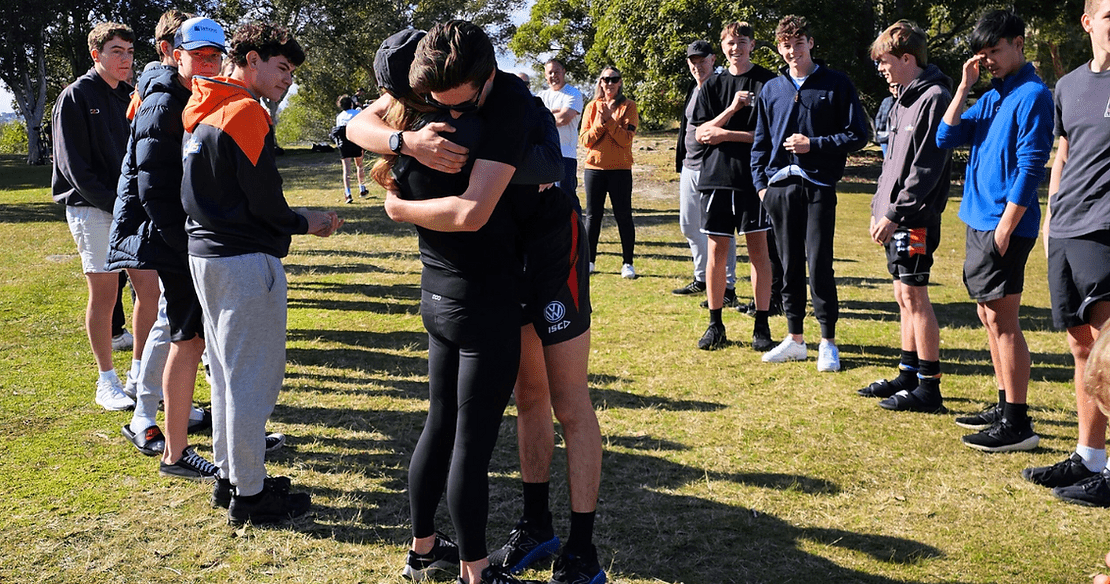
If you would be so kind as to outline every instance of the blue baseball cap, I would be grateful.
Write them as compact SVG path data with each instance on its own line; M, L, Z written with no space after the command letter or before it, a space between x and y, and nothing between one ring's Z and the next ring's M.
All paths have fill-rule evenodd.
M174 48L180 48L186 50L192 50L204 47L215 47L226 54L225 41L225 34L223 28L213 20L201 17L196 17L185 21L174 35Z

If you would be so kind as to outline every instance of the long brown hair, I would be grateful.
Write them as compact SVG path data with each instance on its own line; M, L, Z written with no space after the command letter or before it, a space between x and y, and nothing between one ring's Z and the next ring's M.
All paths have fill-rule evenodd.
M421 102L405 98L399 98L391 93L392 100L391 104L385 115L384 120L391 127L401 130L410 130L423 115L435 110L429 106ZM371 168L370 175L373 180L387 190L396 190L396 182L393 177L391 171L398 158L396 154L391 153L382 156Z

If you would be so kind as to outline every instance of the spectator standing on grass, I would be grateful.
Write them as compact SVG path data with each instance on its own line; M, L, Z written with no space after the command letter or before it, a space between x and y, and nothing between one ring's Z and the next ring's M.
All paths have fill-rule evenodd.
M94 65L87 73L65 88L56 101L52 115L53 157L52 195L55 202L65 205L67 221L78 249L89 292L85 318L85 327L99 372L95 402L108 410L125 410L134 407L134 399L127 395L114 367L112 351L112 315L119 293L119 275L105 267L117 183L128 137L129 124L126 115L131 88L126 81L132 75L134 34L126 25L108 22L96 25L88 35L88 46ZM155 317L158 292L157 273L147 270L128 269L128 274L136 295L133 312L134 356L128 378L137 378L144 344Z
M1031 362L1019 319L1026 263L1039 229L1040 211L1037 193L1052 146L1053 102L1051 93L1024 57L1025 22L1011 11L995 10L982 15L969 38L973 55L963 66L961 81L938 129L937 144L945 149L971 144L959 216L967 225L963 279L987 333L998 390L998 407L993 405L978 414L956 418L957 425L982 431L962 437L964 445L989 452L1035 449L1040 439L1034 432L1026 404ZM979 79L982 66L992 74L992 88L965 111L969 91ZM925 401L915 405L905 402L906 408L936 410L940 404Z
M121 432L143 454L162 457L159 474L195 480L215 480L215 466L188 447L186 432L205 429L211 424L210 413L191 406L197 368L204 345L200 333L201 317L186 263L185 216L181 206L181 144L184 131L180 117L190 94L192 75L215 76L219 71L224 39L222 27L207 18L193 18L175 9L163 14L156 28L156 47L163 60L144 72L132 100L135 109L118 187L108 257L108 268L138 268L157 271L161 287L157 317L146 341L136 389L136 408L129 424L123 425ZM157 411L164 398L168 439L155 423Z
M194 78L193 91L183 115L184 127L182 201L185 210L189 266L202 310L212 386L214 456L221 477L228 480L229 493L221 493L218 481L212 499L230 494L228 517L230 523L273 523L304 514L311 504L308 493L291 493L287 478L267 478L264 461L266 421L274 408L284 377L288 285L280 258L287 255L293 233L329 237L342 223L334 212L292 211L285 202L275 158L274 132L271 120L259 97L278 101L292 83L293 70L304 61L304 51L290 33L278 26L252 23L241 26L230 40L228 59L236 64L230 77Z
M699 94L706 81L714 75L715 63L715 52L707 40L696 40L687 47L686 56L687 65L694 79L690 85L680 121L676 153L676 172L680 172L679 185L679 223L681 231L686 238L691 251L693 262L693 280L685 286L672 290L674 295L700 295L706 292L706 271L708 248L707 235L701 231L702 225L701 197L698 191L698 181L702 166L706 145L698 141L696 135L697 125L690 123ZM735 299L735 265L736 261L735 240L730 239L725 268L726 290L732 290L731 295Z
M358 114L360 110L356 106L352 97L343 94L337 101L337 106L342 111L336 116L335 125L331 133L339 151L342 165L342 178L345 194L345 203L349 204L353 203L349 179L351 167L353 164L357 176L360 198L368 197L368 191L365 185L365 180L363 162L363 149L346 137L346 129L348 122Z
M752 290L756 308L752 340L752 349L762 352L774 347L768 323L768 310L771 296L772 272L768 246L768 235L771 223L753 186L751 170L751 143L756 122L755 100L766 84L776 77L772 72L751 62L750 56L754 46L753 29L749 24L737 22L727 25L721 33L722 48L729 63L728 69L707 80L698 96L691 121L698 126L695 134L697 141L706 147L698 185L702 220L701 231L707 235L708 244L706 306L709 311L709 325L697 344L699 349L713 350L727 342L722 314L724 305L737 305L735 288L728 289L727 267L730 262L735 265L735 233L744 233L749 258Z
M937 128L951 101L952 80L927 60L927 37L917 25L903 19L888 27L872 44L870 54L897 96L888 114L890 131L881 173L871 204L869 235L874 242L885 247L888 270L893 277L893 293L899 308L901 332L899 375L892 381L877 381L858 391L862 396L887 398L879 404L888 409L921 409L941 405L940 382L939 327L928 293L930 271L940 239L941 219L950 190L951 153L935 144Z
M639 122L636 103L624 96L622 77L619 70L611 66L603 69L597 81L594 99L586 106L579 141L587 150L585 162L584 181L587 203L585 223L590 246L590 272L594 272L606 196L610 199L618 229L622 250L622 267L620 273L623 278L634 279L638 276L634 268L635 229L632 211L632 144Z
M554 116L559 136L564 165L563 179L557 183L562 190L573 197L577 197L577 154L578 132L583 110L583 97L580 91L566 82L565 76L566 72L563 63L556 59L549 59L544 66L544 76L549 88L540 91L537 95Z
M807 349L802 332L806 310L805 290L807 263L814 313L821 327L817 371L831 372L840 370L839 352L835 343L839 306L833 267L833 255L837 197L836 184L842 177L848 153L862 148L869 140L869 124L854 87L848 77L813 60L811 53L815 43L805 18L789 14L781 19L775 31L778 52L786 62L780 76L768 82L759 95L757 105L758 116L752 150L751 166L754 184L771 219L777 249L784 270L782 296L789 333L779 345L762 356L763 361L775 363L807 359Z
M889 82L888 87L891 95L884 98L881 102L874 120L875 134L875 142L879 144L884 158L886 157L890 135L890 113L898 94L898 84Z
M1110 505L1110 478L1106 470L1107 406L1110 402L1110 353L1100 331L1110 319L1110 142L1110 130L1106 122L1110 80L1110 0L1087 0L1081 22L1084 30L1090 37L1093 58L1059 80L1055 89L1055 132L1059 140L1050 178L1048 206L1043 228L1054 326L1067 329L1067 341L1074 360L1074 377L1078 419L1078 438L1075 451L1067 459L1051 466L1025 469L1022 476L1033 482L1053 489L1053 494L1068 502L1105 507Z

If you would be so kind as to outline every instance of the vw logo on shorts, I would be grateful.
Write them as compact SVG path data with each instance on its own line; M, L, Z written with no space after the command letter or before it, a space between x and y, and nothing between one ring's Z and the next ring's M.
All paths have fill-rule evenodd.
M546 320L550 323L555 323L561 320L566 315L565 307L560 301L553 301L545 307L544 314Z

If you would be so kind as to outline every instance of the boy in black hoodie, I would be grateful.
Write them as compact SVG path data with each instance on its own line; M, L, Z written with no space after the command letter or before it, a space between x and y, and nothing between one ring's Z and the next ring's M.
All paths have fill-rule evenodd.
M889 114L887 154L873 199L869 233L872 240L885 247L889 271L893 278L894 295L900 310L902 356L899 365L899 375L894 379L877 381L858 391L862 396L886 398L879 404L886 409L933 412L941 409L939 347L939 327L928 294L929 273L940 238L941 214L945 208L950 186L950 151L937 146L935 138L938 125L951 100L952 81L935 66L927 63L927 38L916 24L903 20L889 26L872 44L870 52L880 72L891 85L897 84L899 91Z

